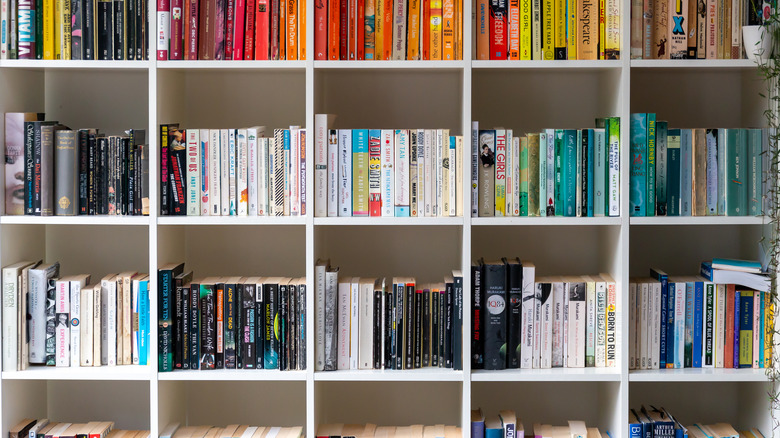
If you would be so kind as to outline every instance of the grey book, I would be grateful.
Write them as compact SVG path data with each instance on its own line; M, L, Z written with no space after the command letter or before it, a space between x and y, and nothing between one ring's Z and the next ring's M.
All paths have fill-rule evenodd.
M79 209L78 194L78 166L79 160L76 139L77 131L69 130L61 130L56 132L55 136L54 151L54 162L55 166L54 179L54 201L55 199L54 211L56 215L76 215Z
M324 327L325 331L324 348L325 355L323 371L334 371L338 369L338 332L336 328L337 320L338 298L338 268L334 268L326 270L325 277L325 307L324 311L325 321Z
M41 147L40 170L40 216L52 216L54 212L54 157L55 139L57 131L69 129L62 125L45 125L41 127Z
M479 162L478 185L478 212L480 217L485 216L495 216L495 195L494 191L495 183L495 130L479 131Z

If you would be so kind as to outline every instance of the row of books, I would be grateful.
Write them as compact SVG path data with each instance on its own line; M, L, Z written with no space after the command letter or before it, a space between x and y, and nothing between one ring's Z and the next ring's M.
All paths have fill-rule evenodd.
M597 119L596 129L548 129L540 133L529 133L525 136L514 136L511 129L479 130L479 122L472 122L472 216L566 216L587 217L620 216L620 121L618 117Z
M40 216L63 215L147 215L149 206L148 177L149 162L144 130L127 130L124 135L100 135L97 129L85 129L73 130L55 121L45 121L43 113L6 113L5 150L6 193L5 210L7 215L33 215Z
M730 424L723 422L706 425L701 423L685 426L677 418L673 416L663 407L657 408L651 405L650 407L643 406L639 409L629 409L629 421L628 438L661 437L684 438L765 438L758 428L740 430L739 432Z
M413 0L409 1L389 0L328 0L315 5L315 60L462 60L463 44L463 0Z
M157 2L157 60L306 60L306 1L296 0L199 0L162 0Z
M767 16L772 7L770 1L758 0L683 0L674 3L645 0L631 0L631 59L743 59L742 25L761 25L763 12L766 7Z
M328 261L318 260L315 270L317 348L316 353L316 370L330 371L356 369L412 369L427 367L462 369L462 343L463 278L460 271L454 271L440 283L423 284L410 277L376 278L339 277L339 268L331 268Z
M448 129L328 129L335 118L324 114L315 116L315 217L352 216L359 217L374 216L407 217L462 216L463 136L451 136Z
M697 276L680 277L670 276L659 270L652 268L650 278L633 278L629 286L629 324L630 328L629 349L629 369L694 368L771 368L772 352L771 336L774 325L771 296L768 292L752 290L737 284L719 284Z
M223 277L193 278L193 272L184 272L184 263L170 263L158 269L159 334L159 371L164 372L176 369L263 369L302 370L306 368L306 283L304 278L267 277Z
M53 0L2 0L0 19L0 59L89 60L148 60L148 25L146 0L76 0L64 2Z
M692 216L719 215L736 216L759 215L763 212L764 195L767 191L763 170L768 168L769 162L767 129L670 129L666 121L656 121L655 113L636 113L631 116L630 133L631 139L630 216Z
M440 424L432 425L423 425L419 424L407 426L378 426L374 424L342 424L322 424L318 426L315 434L316 438L348 438L352 437L375 438L385 437L412 438L462 438L461 427Z
M306 165L307 131L294 125L288 129L273 129L273 137L266 137L266 128L262 126L238 129L185 129L176 124L160 125L161 152L160 183L161 197L160 206L162 215L217 216L306 216Z
M22 371L33 365L45 365L61 367L133 365L146 365L149 352L149 294L148 275L131 272L107 275L98 282L90 283L91 276L87 274L60 277L59 262L47 264L25 261L3 267L3 289L9 293L3 295L3 371Z
M575 60L620 59L620 24L621 6L619 1L613 0L587 1L578 2L573 0L538 0L530 1L508 0L476 0L476 38L477 60Z
M517 416L516 412L511 410L502 410L494 414L484 415L482 409L471 410L471 438L500 438L534 436L540 438L602 438L598 428L588 427L584 421L576 420L569 420L566 426L554 426L549 424L535 423L527 436L521 417Z
M615 280L607 274L591 276L536 277L534 263L504 258L499 261L486 262L482 260L471 266L472 282L472 368L492 370L510 368L533 369L546 369L558 367L612 367L616 364L617 290Z
M181 426L178 422L167 426L160 431L160 438L301 438L304 436L302 427L298 426L294 427L268 427L233 424L223 427L207 425L199 426Z
M9 438L122 438L149 438L151 433L147 430L122 430L114 428L114 423L109 421L93 421L86 423L74 423L49 421L49 419L34 419L28 418L20 421L9 429Z

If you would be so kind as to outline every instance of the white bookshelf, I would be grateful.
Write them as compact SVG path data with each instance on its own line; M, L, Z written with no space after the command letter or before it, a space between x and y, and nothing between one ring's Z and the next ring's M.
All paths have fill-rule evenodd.
M479 407L488 413L514 408L528 431L534 422L562 423L579 418L617 438L627 438L627 410L643 403L666 406L686 423L728 421L739 427L758 427L766 434L772 431L764 370L672 370L628 372L627 304L629 276L645 276L652 265L674 274L695 274L700 260L714 256L752 258L766 220L759 217L673 217L628 218L629 113L654 112L673 127L734 127L765 126L756 67L748 60L698 61L628 60L630 1L622 1L622 59L610 61L475 61L344 61L0 61L0 111L40 111L73 127L97 127L112 134L128 128L146 128L151 151L158 151L158 124L178 122L184 127L301 126L313 130L314 113L336 113L335 128L448 128L453 135L464 135L464 218L314 218L313 152L307 167L307 217L160 217L155 207L149 217L0 217L0 265L31 258L62 262L62 274L91 273L93 278L128 269L152 273L151 312L156 315L156 268L166 262L181 261L199 277L214 275L281 275L307 278L307 371L240 370L156 372L156 360L149 366L27 370L0 374L1 433L25 416L75 421L110 418L121 428L150 429L154 437L167 423L304 426L308 438L313 438L317 424L334 422L397 425L446 423L459 425L469 434L471 409ZM618 360L615 368L487 371L470 369L470 265L478 257L518 256L535 263L538 275L611 274L618 284ZM420 281L436 281L455 268L464 272L463 370L314 372L314 263L319 258L330 258L342 276L415 276ZM621 117L621 217L601 218L470 218L470 121L527 132L551 127L586 128L601 116ZM158 205L158 156L151 154L151 205ZM307 47L313 52L313 7L307 7ZM465 24L464 54L473 53L472 26ZM157 358L156 328L152 328L152 358ZM464 17L471 17L471 2L464 2Z

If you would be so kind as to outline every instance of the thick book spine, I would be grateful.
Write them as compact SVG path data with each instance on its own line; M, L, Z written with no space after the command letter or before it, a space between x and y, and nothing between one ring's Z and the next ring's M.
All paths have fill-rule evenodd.
M224 326L224 367L227 369L236 369L236 335L237 331L236 314L237 304L236 287L236 283L226 283L224 287L224 314L223 318Z
M493 60L507 59L508 52L507 41L508 41L507 34L507 7L506 0L490 0L490 23L489 27L490 43L490 59Z
M483 267L486 311L484 351L485 369L504 369L506 365L501 353L502 348L506 348L507 337L506 328L507 315L506 306L506 267L502 264L485 264Z
M54 154L54 164L56 167L54 174L55 178L54 185L54 196L55 202L54 213L57 215L76 215L79 208L77 193L78 193L78 166L79 164L76 137L76 131L68 130L60 130L55 133Z
M370 216L382 216L382 196L381 198L382 168L381 139L381 130L368 130L368 207Z
M69 322L70 302L70 286L68 281L56 281L55 311L56 315L55 340L56 340L56 367L65 367L70 366L70 326Z
M215 317L216 313L215 306L215 286L212 284L201 284L199 299L200 305L200 369L214 369L216 360L216 321Z
M519 263L504 263L507 274L508 306L507 319L506 368L530 368L530 363L532 348L527 348L526 339L532 339L527 326L527 322L533 323L533 317L529 319L527 315L532 315L533 301L523 302L522 267ZM528 367L523 361L524 354L528 359ZM531 310L527 311L529 305Z
M471 334L471 365L472 369L480 369L484 368L484 348L483 309L482 305L484 301L482 279L482 271L479 265L471 265L472 290L471 323L472 327Z
M158 372L172 371L174 367L173 356L173 293L172 289L173 279L173 271L169 270L160 270L158 273L158 290L159 296L158 303L159 319L158 324L159 348L159 353Z

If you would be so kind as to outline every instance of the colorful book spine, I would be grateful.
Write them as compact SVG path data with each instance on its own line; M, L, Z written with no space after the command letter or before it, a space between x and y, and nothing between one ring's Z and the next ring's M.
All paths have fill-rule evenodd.
M631 143L630 147L631 157L631 168L629 197L630 203L630 216L646 216L647 182L646 176L647 168L647 113L635 113L631 115Z
M352 173L352 201L353 205L352 210L352 216L360 217L369 216L369 147L368 130L362 129L353 130L352 147L352 164L353 168Z

